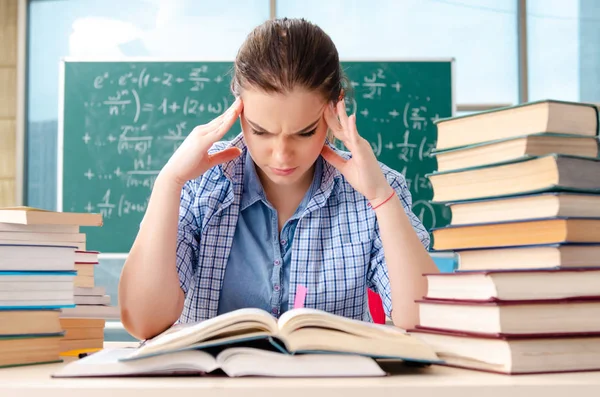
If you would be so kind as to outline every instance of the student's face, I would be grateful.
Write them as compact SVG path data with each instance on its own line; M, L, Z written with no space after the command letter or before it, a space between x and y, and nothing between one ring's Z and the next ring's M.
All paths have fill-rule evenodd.
M323 116L326 104L324 97L317 92L310 92L298 89L286 94L265 93L254 89L245 89L241 95L244 105L241 121L242 128L247 146L251 156L259 169L258 173L267 178L275 184L291 186L303 180L307 177L320 153L325 141L327 130L327 125Z

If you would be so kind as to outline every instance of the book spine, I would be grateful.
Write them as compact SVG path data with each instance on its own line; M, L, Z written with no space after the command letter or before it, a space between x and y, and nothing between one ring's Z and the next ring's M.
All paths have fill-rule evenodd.
M596 127L596 137L600 136L599 135L600 130L599 116L599 111L598 106L592 104L593 107L595 111ZM597 142L598 144L598 141Z

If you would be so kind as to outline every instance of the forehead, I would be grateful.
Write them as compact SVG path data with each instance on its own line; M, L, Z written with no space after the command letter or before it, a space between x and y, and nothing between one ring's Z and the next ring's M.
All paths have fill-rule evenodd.
M253 89L248 89L243 91L241 97L244 104L244 116L252 122L257 124L268 131L275 133L281 132L288 133L293 133L308 126L322 116L326 102L320 92L297 89L287 93L267 93Z

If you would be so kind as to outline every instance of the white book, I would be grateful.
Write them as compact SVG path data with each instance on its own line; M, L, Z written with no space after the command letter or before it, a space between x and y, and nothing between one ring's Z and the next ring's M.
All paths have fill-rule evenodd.
M0 272L0 292L19 291L68 291L73 295L74 289L73 283L75 275L71 273L56 275L44 275L34 272L9 272Z
M28 302L32 301L47 300L60 300L69 301L72 305L74 298L72 290L43 290L33 291L23 290L21 291L0 291L0 301L6 302L23 303L23 305L28 305Z
M20 309L43 308L70 307L74 305L73 298L68 299L32 299L20 301L6 300L0 300L0 309L4 310L9 309Z
M36 232L18 232L0 231L0 240L29 240L34 242L39 241L49 241L67 243L79 243L86 242L86 233L58 233Z
M26 232L49 233L79 233L80 229L78 225L62 225L44 224L40 225L36 224L26 225L21 224L5 223L0 223L0 231L7 232Z
M0 271L70 271L74 270L74 265L75 251L74 247L56 246L25 245L5 244L0 243Z
M0 208L0 222L20 224L46 224L67 225L90 226L103 226L102 215L98 213L86 213L60 212L44 210L36 208L19 206L20 207L12 207Z
M75 262L81 264L87 263L92 264L97 264L99 261L99 252L97 251L84 251L76 250L75 255Z
M75 287L74 292L76 296L104 296L106 291L104 286L96 286L94 287Z
M163 375L176 374L206 374L220 369L231 377L254 376L285 377L377 377L387 375L374 359L365 356L344 354L314 354L290 355L248 347L238 347L224 350L215 356L200 350L179 351L168 355L151 357L132 361L123 362L119 360L131 353L131 349L105 349L64 366L51 376L56 378L104 376L144 375L157 374Z
M68 246L78 250L86 250L86 242L68 242L68 244L64 244L66 243L61 241L41 240L37 240L19 239L20 240L2 239L0 237L0 245L15 245L38 246L59 246L63 247Z
M78 305L73 308L65 308L61 310L60 318L72 318L76 317L83 318L98 318L105 319L109 320L116 319L120 320L120 311L119 307L115 306L89 305Z
M440 361L436 354L429 346L397 327L373 323L352 319L315 309L305 308L292 309L286 312L277 320L269 312L255 308L243 308L195 323L179 323L157 336L147 341L132 353L129 359L136 359L188 349L201 349L208 346L223 346L253 340L265 340L279 350L294 354L321 352L351 354L359 354L376 358L384 358L431 363Z
M97 296L86 296L74 295L74 301L76 305L110 305L111 299L109 295Z

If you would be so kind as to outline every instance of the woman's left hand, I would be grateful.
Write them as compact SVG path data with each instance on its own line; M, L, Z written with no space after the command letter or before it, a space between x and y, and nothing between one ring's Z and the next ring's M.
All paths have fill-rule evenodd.
M393 190L385 178L370 144L358 134L356 123L356 115L347 116L344 100L340 100L337 104L334 111L329 105L325 111L325 120L337 139L339 139L352 154L352 158L347 160L341 157L325 144L321 153L325 160L337 168L340 172L356 190L365 196L373 206L385 200Z

